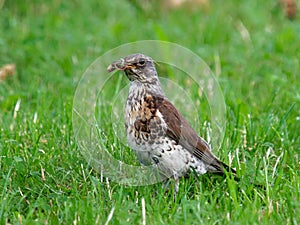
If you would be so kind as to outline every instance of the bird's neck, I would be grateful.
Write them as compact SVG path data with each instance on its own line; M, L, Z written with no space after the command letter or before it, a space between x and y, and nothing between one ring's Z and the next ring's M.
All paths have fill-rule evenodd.
M147 94L150 94L158 96L164 96L164 94L159 81L158 79L154 79L150 81L152 82L143 82L143 83L139 81L131 81L130 84L130 89L129 93L131 93L135 96L143 96Z

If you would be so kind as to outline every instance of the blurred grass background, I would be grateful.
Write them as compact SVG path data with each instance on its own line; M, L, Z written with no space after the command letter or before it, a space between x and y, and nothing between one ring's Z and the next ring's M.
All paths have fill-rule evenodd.
M141 198L145 199L146 224L300 224L299 138L300 122L299 106L300 94L299 68L300 50L300 28L298 15L292 20L287 19L278 2L269 0L265 1L226 1L216 0L198 5L189 5L171 9L162 6L160 1L114 0L63 1L59 0L47 1L35 0L31 1L5 1L0 12L0 67L12 63L16 65L16 73L0 82L0 224L104 224L112 213L110 224L139 224L143 223ZM124 43L149 39L155 39L174 42L189 48L205 60L216 75L223 91L227 106L227 128L222 150L217 155L228 163L228 151L234 156L233 165L238 167L242 180L239 184L213 176L192 177L182 182L177 200L173 201L172 195L166 195L161 184L144 187L128 187L119 185L104 179L90 168L77 149L72 132L72 101L76 86L85 69L98 57L107 51ZM254 187L250 180L259 180L266 188ZM118 148L117 143L111 147Z

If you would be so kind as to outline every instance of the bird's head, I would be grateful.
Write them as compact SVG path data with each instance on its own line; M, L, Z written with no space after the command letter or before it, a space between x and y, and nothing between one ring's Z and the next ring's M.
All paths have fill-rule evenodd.
M130 81L137 81L143 83L149 84L156 83L158 80L156 69L154 63L154 61L150 57L143 54L137 53L139 54L132 54L118 60L109 65L107 69L108 72L111 72L115 70L123 70Z

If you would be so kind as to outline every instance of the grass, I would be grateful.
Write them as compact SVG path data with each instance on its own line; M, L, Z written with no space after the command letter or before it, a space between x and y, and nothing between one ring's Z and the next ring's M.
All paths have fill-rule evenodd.
M29 3L21 1L6 1L0 13L0 66L9 63L15 63L17 67L16 74L0 83L0 224L104 224L111 214L110 224L141 224L144 219L142 215L142 202L144 198L147 224L300 224L299 134L300 126L299 104L300 98L299 66L300 50L299 40L300 36L299 17L292 21L287 20L274 1L211 1L209 8L181 9L168 11L139 7L138 1L67 1L55 0L51 2L36 0ZM72 102L76 87L83 72L96 58L120 44L144 39L158 39L177 43L190 49L202 57L216 74L224 95L227 107L227 128L221 150L216 153L222 160L228 162L228 154L234 155L232 165L238 168L238 173L241 178L239 183L209 175L182 180L178 196L174 203L172 194L166 195L161 183L151 186L135 187L120 185L100 176L83 158L72 134ZM121 144L110 137L112 148L118 149ZM265 188L254 186L253 181L262 184ZM128 161L135 161L134 154L124 154L133 157Z

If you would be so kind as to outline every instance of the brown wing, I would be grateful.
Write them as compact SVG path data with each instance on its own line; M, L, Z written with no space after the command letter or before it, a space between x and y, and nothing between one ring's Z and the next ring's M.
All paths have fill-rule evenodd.
M231 169L225 164L219 160L210 152L210 148L208 144L200 137L198 135L186 120L174 106L170 101L165 98L158 97L156 100L156 105L159 111L162 115L168 127L167 130L167 135L181 145L191 153L199 159L208 165L210 165L212 169L210 172L223 173L225 168L227 171L232 170L235 174L235 171Z

